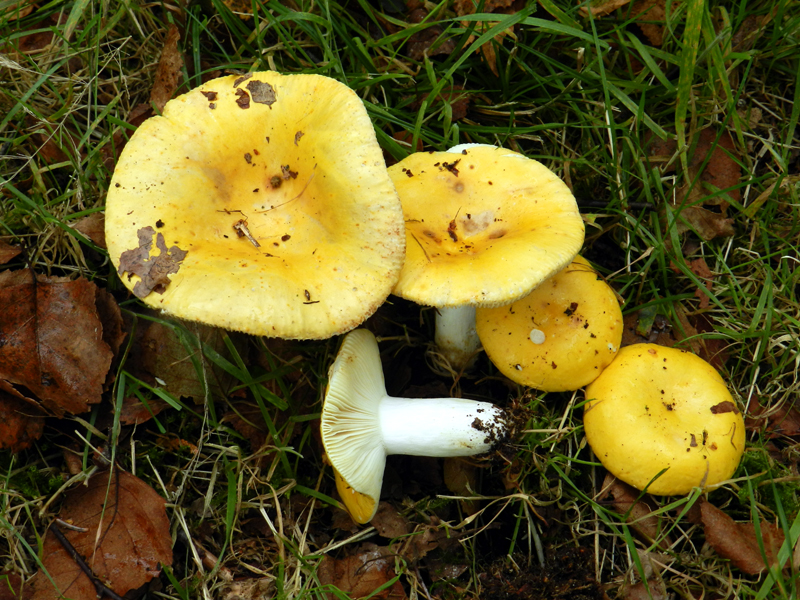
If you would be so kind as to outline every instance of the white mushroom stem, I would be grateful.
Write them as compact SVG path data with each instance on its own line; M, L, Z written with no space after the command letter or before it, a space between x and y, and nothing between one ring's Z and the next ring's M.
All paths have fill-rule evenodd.
M413 399L391 397L387 394L377 342L373 334L363 328L348 333L329 372L329 380L322 412L320 430L328 458L341 477L340 494L354 517L361 522L369 521L377 508L386 457L391 454L443 457L462 456L484 453L507 437L507 420L503 411L489 403L455 398ZM367 497L370 501L353 506L354 497Z
M474 306L460 306L462 307L441 308L437 309L435 329L435 341L439 351L447 360L454 370L460 371L467 367L474 358L481 346L480 340L476 331L475 318L476 310Z
M490 403L454 398L418 399L395 398L387 395L380 400L379 413L380 429L387 455L395 454L442 457L467 456L488 452L504 433L503 414L501 410Z

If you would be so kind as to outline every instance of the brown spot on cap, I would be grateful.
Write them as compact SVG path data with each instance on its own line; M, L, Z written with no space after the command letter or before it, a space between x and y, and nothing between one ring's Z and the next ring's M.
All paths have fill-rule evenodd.
M730 401L724 401L715 405L710 408L712 414L719 414L731 412L738 414L739 412L735 405Z
M277 98L273 87L268 83L257 80L252 80L246 86L247 90L249 91L254 102L270 106L276 102Z
M237 97L236 104L242 109L248 109L250 106L250 96L244 90L238 89L236 92Z

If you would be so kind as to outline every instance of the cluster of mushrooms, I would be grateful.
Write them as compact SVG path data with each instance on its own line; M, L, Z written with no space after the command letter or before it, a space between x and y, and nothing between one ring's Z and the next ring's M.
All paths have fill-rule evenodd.
M734 472L744 447L744 422L721 376L700 357L675 349L641 343L621 349L622 317L617 295L578 253L584 241L583 222L571 192L559 178L540 163L503 148L466 144L444 152L416 152L388 169L364 104L350 88L324 76L260 72L216 78L169 102L161 115L142 123L125 148L116 167L107 199L106 238L110 255L125 285L147 304L174 316L256 335L294 339L322 339L348 332L330 372L321 421L322 438L344 504L356 522L369 522L377 510L386 455L463 456L488 452L506 433L506 414L490 403L455 398L405 399L387 396L376 338L367 329L355 329L392 294L437 308L436 339L440 353L455 370L467 369L481 346L500 371L515 382L544 391L586 390L585 434L596 455L610 472L632 485L659 494L680 494L724 481Z

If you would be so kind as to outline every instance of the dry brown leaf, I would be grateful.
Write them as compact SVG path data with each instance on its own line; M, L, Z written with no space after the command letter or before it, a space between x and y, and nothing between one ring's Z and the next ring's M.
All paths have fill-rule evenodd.
M496 52L493 43L501 44L505 36L514 36L514 26L498 33L490 40L481 45L480 50L483 60L489 67L495 77L499 77ZM514 14L523 8L525 4L517 0L486 0L482 5L482 12L489 13ZM477 8L477 3L470 0L456 0L454 7L458 16L462 16L474 14ZM490 27L484 23L475 23L475 30L478 35L483 34ZM470 44L478 37L474 34L467 39L466 45Z
M162 565L172 565L172 546L169 520L166 513L165 500L143 481L124 471L118 471L112 478L108 472L98 473L91 478L86 486L78 486L67 493L59 515L61 519L88 530L84 532L64 529L63 533L101 582L120 595L124 595L130 590L138 588L160 574ZM42 556L43 565L53 582L40 571L31 581L35 600L47 600L66 597L76 600L96 600L97 595L93 584L52 532L48 531L44 541Z
M774 5L769 13L763 15L751 14L746 17L742 22L739 29L734 33L731 39L731 52L745 52L751 49L758 38L777 13L779 9L779 5Z
M376 530L381 537L393 539L403 536L409 533L409 527L408 522L389 502L380 501L375 517L369 522Z
M691 260L689 264L690 270L701 279L705 281L705 288L699 288L695 291L695 295L700 301L698 306L702 309L708 308L710 302L710 298L706 291L710 291L712 286L713 274L702 257L700 258Z
M10 22L26 17L32 12L34 8L35 0L22 0L12 4L3 10L0 10L0 17L1 17Z
M690 521L702 524L707 542L721 557L731 560L732 564L744 572L753 575L759 574L767 568L760 550L753 523L737 523L732 518L709 502L701 500L692 509L689 515ZM777 553L784 540L784 533L772 523L761 521L760 526L763 545L770 566L777 565Z
M18 246L14 246L0 240L0 265L5 264L20 254L23 250Z
M728 131L723 131L717 140L717 133L712 127L701 130L690 156L688 165L690 181L694 181L699 173L699 180L686 195L686 183L683 190L679 190L679 197L692 204L702 201L708 204L727 206L728 199L738 203L741 199L741 193L739 189L733 187L738 184L741 177L741 168L735 158L738 154L733 139ZM722 195L709 197L708 193L714 189L722 190L730 188L734 188Z
M170 327L154 321L145 331L141 341L141 367L151 375L163 381L165 389L177 397L190 398L199 403L203 402L207 393L214 395L224 395L231 377L220 368L208 363L205 378L200 377L190 354L191 349L187 349L176 332ZM228 334L217 328L201 324L191 324L191 331L205 345L227 358L231 358L224 340L226 334L231 339L244 355L245 350L240 336L232 333ZM259 415L253 415L254 422L259 423L264 419Z
M473 463L458 457L449 457L444 459L443 464L443 476L444 482L450 492L459 496L469 497L474 495L477 488L477 468ZM474 514L479 509L479 502L474 500L461 500L460 503L463 511L469 515Z
M0 575L0 600L18 600L22 597L24 588L22 578L19 574L12 572L5 572Z
M658 516L653 514L651 506L647 503L648 495L639 500L640 491L614 477L609 472L605 478L603 485L603 493L598 500L611 499L611 505L615 512L626 516L626 521L636 533L649 544L659 538L660 525ZM658 546L666 549L672 544L668 538L661 538Z
M317 574L322 585L332 585L354 598L362 598L368 596L377 600L405 600L407 597L400 582L396 581L386 589L373 595L375 591L394 577L395 573L393 567L394 562L393 553L389 548L377 546L373 544L364 544L358 554L342 559L336 559L326 556L320 564ZM329 592L324 595L330 599L336 598L334 594Z
M587 16L590 10L594 17L602 17L628 4L632 0L592 0L589 4L588 11L583 1L584 0L579 0L581 5L579 9L583 16Z
M663 23L666 17L665 0L637 0L634 4L631 10L631 15L637 17L637 24L652 46L660 47L663 43L665 25L658 23ZM679 2L673 1L672 6L673 13L679 5Z
M100 212L92 214L77 221L72 226L72 228L84 235L96 245L101 248L106 249L105 234L104 214Z
M408 537L398 553L411 563L416 562L423 558L430 552L440 547L440 543L447 539L447 532L437 527L436 526L418 526L414 534ZM456 536L450 537L454 542Z
M450 39L439 39L444 30L439 25L431 25L423 30L415 33L410 36L408 40L407 49L408 55L412 60L419 61L423 60L425 56L448 55L455 49L455 43ZM408 20L411 23L420 23L428 16L428 11L422 8L417 8L409 13Z
M752 403L749 410L749 414L745 420L745 425L748 430L761 432L767 439L774 439L783 437L800 440L800 407L797 400L793 399L776 407L764 407L759 404Z
M174 23L169 27L159 61L150 97L151 102L156 108L159 113L163 111L164 106L173 96L178 86L183 66L183 59L178 47L180 39L180 32Z
M679 234L689 230L690 229L694 231L705 241L709 241L718 237L727 237L735 235L734 220L726 217L721 213L712 211L698 206L687 206L679 209L681 217L686 221L687 225L680 221L677 222L677 230Z
M1 390L0 391L0 449L9 449L13 454L27 448L43 434L45 414L36 406Z
M716 369L721 371L729 357L726 349L728 345L726 341L718 339L705 339L698 336L699 334L714 331L714 325L704 313L689 315L681 305L675 305L675 310L680 326L675 328L674 333L678 342L689 338L689 345L694 353L710 364Z
M148 421L165 409L169 407L169 404L162 400L156 398L148 400L146 406L136 397L125 397L123 400L119 418L120 424L124 426L141 424Z
M97 305L98 287L83 278L72 281L62 278L39 277L34 285L31 272L26 270L0 272L0 306L7 307L0 325L0 380L5 382L3 389L21 398L33 393L48 410L59 416L65 412L76 414L87 411L90 404L100 403L103 386L114 354L103 338L103 324L98 316Z

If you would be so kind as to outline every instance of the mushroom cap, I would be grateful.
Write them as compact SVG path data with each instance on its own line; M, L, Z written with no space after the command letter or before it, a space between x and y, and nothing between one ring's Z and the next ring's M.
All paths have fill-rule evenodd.
M404 259L403 214L365 107L354 91L332 79L316 75L283 75L269 71L214 79L167 103L162 115L143 122L124 149L115 170L107 200L106 237L110 256L124 283L148 305L180 317L253 334L298 339L322 339L354 328L377 309L393 288Z
M406 224L406 261L393 293L420 304L445 307L466 305L495 306L513 302L566 266L578 252L583 242L584 226L572 193L556 175L539 162L507 149L480 145L461 148L460 153L424 152L412 154L388 169L401 200Z
M337 488L348 511L357 522L366 523L374 516L378 505L387 455L380 429L379 409L380 401L386 394L384 379L377 342L373 334L366 329L358 329L346 335L338 354L329 370L327 387L322 412L320 429L323 443L328 459L336 473Z
M615 292L592 268L588 261L577 255L568 267L542 284L525 297L509 305L495 308L477 308L476 313L476 324L479 337L489 358L505 376L522 385L553 392L575 390L591 382L611 363L621 344L623 325L622 314Z
M698 356L682 350L651 344L635 344L621 349L612 363L586 389L587 403L584 416L585 433L590 446L605 468L618 478L639 489L662 495L686 494L695 487L710 487L730 478L739 464L745 445L744 420L722 378L712 366Z

